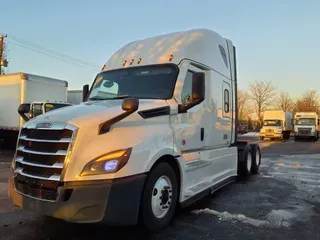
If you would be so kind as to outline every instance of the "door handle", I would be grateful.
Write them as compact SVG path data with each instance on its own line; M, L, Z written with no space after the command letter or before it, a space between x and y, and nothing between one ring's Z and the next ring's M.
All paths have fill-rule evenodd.
M204 139L204 128L201 128L201 135L200 133L201 136L200 137L202 142Z

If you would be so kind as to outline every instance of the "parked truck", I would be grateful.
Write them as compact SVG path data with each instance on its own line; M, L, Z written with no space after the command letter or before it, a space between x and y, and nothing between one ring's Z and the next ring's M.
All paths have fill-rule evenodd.
M290 137L292 130L292 118L293 114L291 112L287 112L280 110L266 110L263 114L263 125L261 129L260 130L260 139L262 140L265 138L269 138L270 140L275 139L290 139Z
M24 119L16 112L20 104L27 104L31 110L30 114L32 114L32 110L37 108L39 104L54 104L55 101L60 101L65 104L66 102L68 83L67 81L60 80L27 73L12 73L14 74L1 75L0 78L0 138L4 139L5 146L15 146L20 128L24 122Z
M312 139L316 141L319 139L319 117L317 113L315 112L297 112L295 113L294 122L294 139L295 141L300 139L307 138Z
M158 231L169 223L177 207L184 207L231 182L239 176L246 178L258 172L261 161L260 149L258 144L237 141L237 83L236 50L231 40L224 38L214 31L203 29L196 29L148 38L130 43L117 51L107 62L102 71L98 73L91 86L83 86L84 102L79 104L49 112L28 121L21 128L15 156L10 171L8 193L14 204L26 210L32 211L71 222L83 223L100 222L110 225L133 225L139 222L152 231Z
M83 93L82 89L80 90L70 90L68 91L68 95L67 99L68 103L74 104L78 104L82 102L83 97Z

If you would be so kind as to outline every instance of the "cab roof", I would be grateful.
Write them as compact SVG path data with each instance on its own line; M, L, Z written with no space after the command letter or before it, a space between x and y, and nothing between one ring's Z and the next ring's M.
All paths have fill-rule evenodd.
M106 63L101 71L111 70L128 67L151 65L156 64L173 63L178 65L183 59L189 59L195 61L212 69L219 69L221 73L227 76L230 76L230 64L226 64L222 56L221 47L225 50L226 55L228 55L228 48L227 41L232 44L232 42L228 39L224 38L213 30L205 29L194 29L190 30L166 34L135 41L128 44L116 51Z

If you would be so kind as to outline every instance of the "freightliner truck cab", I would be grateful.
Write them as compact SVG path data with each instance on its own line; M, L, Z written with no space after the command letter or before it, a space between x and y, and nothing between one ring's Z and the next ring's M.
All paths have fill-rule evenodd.
M9 177L9 195L14 204L24 209L71 222L84 223L101 222L110 225L133 225L140 223L151 231L158 231L169 223L177 207L183 207L235 180L238 176L246 178L258 172L261 160L260 147L256 144L237 141L237 87L236 54L232 41L222 37L216 32L205 29L193 29L149 38L129 43L114 53L97 75L89 89L88 85L83 87L84 102L78 105L64 107L38 116L25 123L19 134L19 138Z

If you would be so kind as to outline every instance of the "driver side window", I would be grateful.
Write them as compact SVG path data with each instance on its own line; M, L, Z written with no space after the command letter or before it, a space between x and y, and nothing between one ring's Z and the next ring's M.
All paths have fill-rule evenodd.
M184 85L182 89L181 96L181 100L182 104L186 104L191 102L192 100L192 86L193 72L189 70L188 70L185 81L184 80Z
M42 104L34 104L33 107L33 117L35 117L42 114Z

